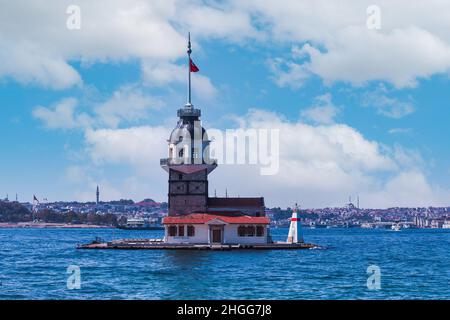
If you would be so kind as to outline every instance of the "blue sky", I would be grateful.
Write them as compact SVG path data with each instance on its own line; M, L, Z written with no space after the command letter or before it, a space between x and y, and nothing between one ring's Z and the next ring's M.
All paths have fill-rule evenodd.
M264 127L281 128L280 174L262 177L253 166L222 165L211 176L210 191L243 196L264 195L269 206L287 206L297 201L308 207L343 205L349 196L360 194L362 206L379 207L402 205L450 205L450 195L449 100L450 36L443 31L449 22L437 17L434 21L420 15L421 7L410 8L404 13L401 5L380 1L381 29L371 30L366 25L368 4L345 3L342 8L320 1L316 3L292 1L282 8L273 2L195 1L188 4L177 1L158 2L124 1L120 4L111 4L110 16L106 17L100 6L83 1L75 2L81 10L81 29L69 30L66 25L68 3L40 5L38 11L17 4L1 4L12 13L3 19L0 37L3 65L0 69L0 131L3 151L0 160L0 197L18 195L21 201L31 200L33 194L51 200L93 200L97 183L105 200L121 198L165 200L167 178L157 159L165 157L167 138L176 121L176 110L186 102L186 32L191 29L193 40L193 59L201 71L193 76L194 104L202 109L204 127L217 129ZM425 9L439 12L438 3L430 2ZM183 21L185 16L201 18ZM16 20L26 21L17 28Z

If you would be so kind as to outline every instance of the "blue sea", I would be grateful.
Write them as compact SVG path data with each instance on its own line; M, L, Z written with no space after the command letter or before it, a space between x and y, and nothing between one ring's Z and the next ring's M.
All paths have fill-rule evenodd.
M123 238L162 237L162 231L132 231L109 229L0 229L0 299L450 299L450 230L403 230L399 232L376 229L305 229L305 241L321 245L325 249L273 251L190 251L76 250L76 244L90 242L96 235L108 240ZM68 276L67 269L70 265L80 267L80 289L67 289ZM379 268L379 289L367 286L367 268L374 265ZM288 229L272 229L273 238L281 240L285 239Z

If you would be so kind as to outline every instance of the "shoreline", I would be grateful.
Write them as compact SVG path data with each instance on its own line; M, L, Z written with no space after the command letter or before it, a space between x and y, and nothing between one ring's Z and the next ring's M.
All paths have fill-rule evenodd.
M96 229L103 228L101 229L110 228L117 228L113 226L82 224L57 223L50 223L40 222L36 223L32 222L19 222L17 223L0 223L0 228L14 229L21 228L34 228L41 229L48 228L71 229Z

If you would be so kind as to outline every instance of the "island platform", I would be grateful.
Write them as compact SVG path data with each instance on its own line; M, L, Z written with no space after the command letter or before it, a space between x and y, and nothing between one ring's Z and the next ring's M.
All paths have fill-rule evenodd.
M309 243L295 243L279 242L260 244L244 244L246 245L238 244L180 244L166 243L161 239L125 239L115 240L108 242L100 241L97 239L90 243L77 246L78 249L105 249L128 250L217 250L221 251L250 249L255 250L276 250L309 249L320 248L317 245Z

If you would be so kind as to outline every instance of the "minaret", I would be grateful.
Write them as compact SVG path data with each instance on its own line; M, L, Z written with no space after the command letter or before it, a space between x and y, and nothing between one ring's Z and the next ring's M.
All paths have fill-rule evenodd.
M100 195L99 186L97 186L96 191L96 203L97 207L99 205L99 201Z
M188 87L187 102L185 106L177 111L179 119L168 140L168 158L161 159L160 163L162 168L169 173L168 208L168 216L188 214L194 212L206 212L207 208L208 194L208 182L207 175L217 167L216 160L210 159L209 152L209 147L210 141L205 130L201 125L200 118L202 110L194 108L191 99L191 72L200 71L191 60L192 49L189 35L187 52L188 56Z

